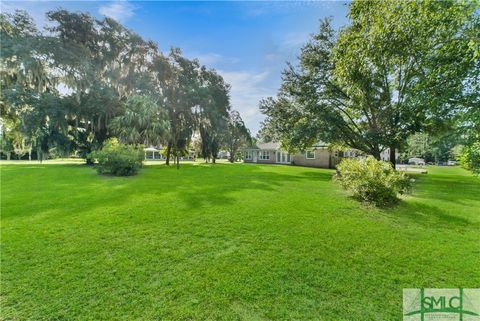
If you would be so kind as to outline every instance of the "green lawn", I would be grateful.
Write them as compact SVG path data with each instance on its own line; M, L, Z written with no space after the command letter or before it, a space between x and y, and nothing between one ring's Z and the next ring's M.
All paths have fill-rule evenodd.
M417 177L414 193L394 209L382 210L364 207L353 200L331 180L333 171L298 167L237 164L185 165L179 170L162 166L147 166L137 177L119 178L98 176L92 168L80 165L2 165L1 190L2 227L1 232L1 320L315 320L401 320L403 287L480 287L480 180L460 168L429 168L429 174Z

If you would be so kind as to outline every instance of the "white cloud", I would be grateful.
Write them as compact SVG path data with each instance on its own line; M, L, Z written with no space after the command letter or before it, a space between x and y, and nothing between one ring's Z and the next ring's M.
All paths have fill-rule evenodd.
M104 5L99 8L99 13L103 15L114 19L121 22L126 20L134 15L134 10L135 12L136 7L127 1L118 0L105 5Z
M234 64L239 62L240 60L238 58L232 57L226 57L220 54L216 53L198 53L192 52L194 53L186 53L185 55L190 58L193 59L197 59L201 62L200 63L208 67L216 67L218 68L226 64Z
M225 71L219 70L219 73L224 77L225 81L231 85L231 98L232 108L239 111L248 128L250 128L254 134L258 131L260 122L264 117L261 113L258 107L260 100L266 97L274 95L277 90L270 85L269 76L272 74L268 71L265 71L257 73L245 71Z
M44 26L48 23L45 13L56 8L50 2L40 1L0 1L0 8L2 13L13 13L17 10L22 10L27 12L33 19L36 25L40 28Z
M203 54L193 55L192 58L195 58L199 60L202 64L207 65L212 65L222 60L223 56L219 54L213 53L209 53L207 54Z
M276 62L283 59L284 58L280 53L270 52L271 53L267 53L264 57L265 60L268 61L272 62Z
M306 32L290 32L285 35L281 45L287 48L298 48L302 46L308 41L310 37L310 33Z

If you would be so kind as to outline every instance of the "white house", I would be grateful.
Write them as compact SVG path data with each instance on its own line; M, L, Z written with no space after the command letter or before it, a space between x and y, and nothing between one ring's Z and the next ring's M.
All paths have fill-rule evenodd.
M152 146L151 147L145 148L144 151L144 159L147 160L161 160L165 159L163 155L162 154L162 147L157 148Z

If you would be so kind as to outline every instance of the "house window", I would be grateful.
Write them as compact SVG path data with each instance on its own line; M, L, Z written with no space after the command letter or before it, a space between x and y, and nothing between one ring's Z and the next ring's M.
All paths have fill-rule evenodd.
M269 151L260 151L259 154L259 158L262 160L268 160L270 159L270 155Z
M311 150L307 151L306 152L306 159L315 159L315 151Z
M291 158L290 154L286 153L287 152L282 152L278 151L277 153L276 151L276 162L279 163L285 163L283 164L289 163L291 162Z
M253 158L253 152L251 151L246 151L245 155L245 159L248 160L252 160Z

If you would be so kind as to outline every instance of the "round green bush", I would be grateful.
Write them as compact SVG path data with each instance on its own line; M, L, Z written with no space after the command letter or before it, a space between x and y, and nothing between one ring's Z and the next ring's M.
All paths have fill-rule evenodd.
M92 153L92 156L98 161L97 170L98 174L107 174L117 176L128 176L135 175L142 166L143 162L143 154L140 148L131 145L121 144L115 139L110 139L105 144L103 148L99 151Z
M460 158L460 162L463 167L469 170L478 175L480 175L480 141L478 141L469 146L465 147Z
M373 204L377 206L385 206L390 205L398 201L397 195L406 193L410 190L412 180L403 172L396 171L389 162L379 161L372 157L368 157L361 159L343 159L337 167L337 171L336 180L347 190L353 193L354 198L364 202Z

